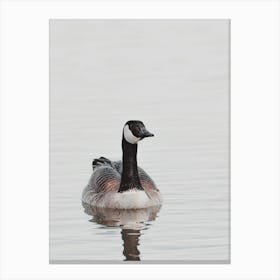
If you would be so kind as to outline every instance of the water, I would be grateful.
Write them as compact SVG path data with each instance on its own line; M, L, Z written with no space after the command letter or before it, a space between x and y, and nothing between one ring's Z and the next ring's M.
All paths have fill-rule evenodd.
M67 263L122 262L126 260L164 262L229 262L229 70L229 22L225 20L87 20L52 20L50 24L50 250L50 262L55 263ZM123 124L130 119L141 119L155 136L138 143L138 163L155 181L163 196L162 208L131 212L97 211L82 205L81 194L91 174L91 161L101 155L116 161L121 158L121 137Z

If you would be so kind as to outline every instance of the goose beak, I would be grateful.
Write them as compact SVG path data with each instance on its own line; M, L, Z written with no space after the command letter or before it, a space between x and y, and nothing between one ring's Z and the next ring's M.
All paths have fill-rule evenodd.
M151 133L147 130L145 129L144 129L141 134L141 139L148 137L152 137L155 135Z

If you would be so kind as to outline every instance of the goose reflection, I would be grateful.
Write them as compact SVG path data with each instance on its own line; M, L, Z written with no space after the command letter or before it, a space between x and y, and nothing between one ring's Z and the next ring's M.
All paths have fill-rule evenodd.
M157 206L147 208L139 209L128 209L124 210L120 209L115 209L101 208L90 206L89 204L83 203L83 206L87 214L94 217L89 221L93 222L110 227L120 227L124 250L123 249L123 254L125 257L124 261L140 261L140 252L138 248L140 238L142 229L147 229L147 222L155 220L159 211L161 207Z

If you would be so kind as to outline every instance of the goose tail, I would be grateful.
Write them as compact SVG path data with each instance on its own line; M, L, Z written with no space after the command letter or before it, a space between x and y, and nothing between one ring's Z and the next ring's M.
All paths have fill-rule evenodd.
M108 165L112 166L112 162L108 159L104 157L99 157L101 158L95 159L93 160L92 164L92 168L94 169L98 166L104 165Z

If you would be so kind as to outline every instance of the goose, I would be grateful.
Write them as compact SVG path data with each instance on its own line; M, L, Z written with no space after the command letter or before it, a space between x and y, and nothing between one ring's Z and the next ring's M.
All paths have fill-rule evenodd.
M93 172L86 187L84 189L82 195L82 200L83 202L95 207L118 209L139 209L161 205L162 201L161 194L154 182L146 172L142 168L137 165L137 156L138 142L145 138L155 136L148 131L142 121L136 120L131 120L126 122L123 128L122 139L122 161L112 161L104 157L101 157L93 160L92 164Z

